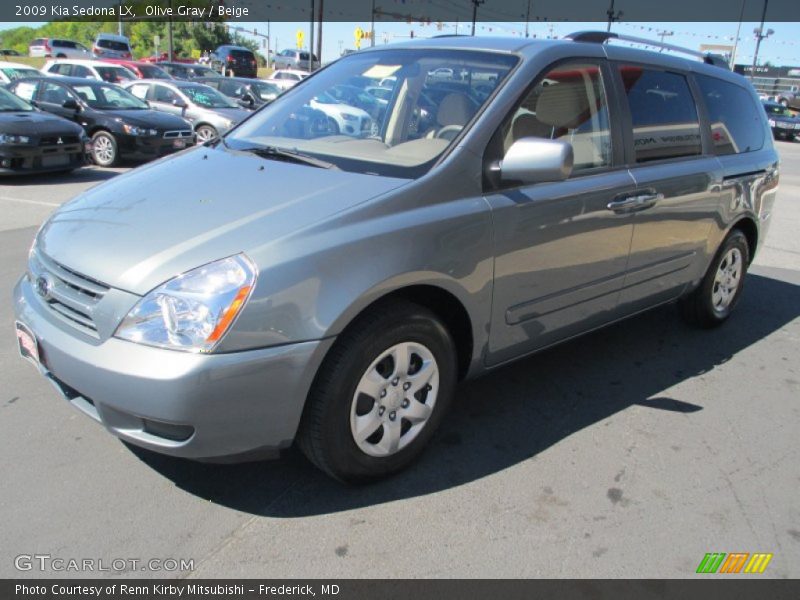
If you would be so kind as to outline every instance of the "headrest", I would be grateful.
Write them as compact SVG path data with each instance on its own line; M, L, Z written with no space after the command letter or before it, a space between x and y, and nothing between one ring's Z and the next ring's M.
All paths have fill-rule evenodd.
M581 125L588 117L589 103L584 83L562 82L545 87L539 96L536 107L536 115L539 120L554 127L561 127L569 129L574 129Z
M437 115L437 121L440 126L457 125L463 126L469 121L473 114L474 110L473 103L464 94L456 93L451 93L444 97L438 108Z

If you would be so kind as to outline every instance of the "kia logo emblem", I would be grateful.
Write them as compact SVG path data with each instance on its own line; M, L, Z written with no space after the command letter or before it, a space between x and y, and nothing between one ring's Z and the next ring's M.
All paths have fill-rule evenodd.
M52 288L52 282L48 277L44 276L39 276L36 280L35 285L36 293L44 299L48 299L50 296Z

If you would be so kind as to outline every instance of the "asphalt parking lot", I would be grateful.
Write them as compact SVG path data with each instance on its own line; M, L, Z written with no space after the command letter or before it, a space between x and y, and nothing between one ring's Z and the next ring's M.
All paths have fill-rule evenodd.
M139 569L106 575L189 577L689 577L707 552L765 552L775 554L763 577L800 577L800 236L800 143L777 142L784 166L769 238L751 270L738 311L722 329L699 332L684 325L673 307L664 307L463 384L445 425L417 466L390 480L363 488L342 487L312 468L295 449L273 462L229 466L203 465L160 456L127 447L67 404L37 372L17 356L9 298L37 227L56 206L91 186L128 169L87 169L71 176L0 181L0 322L5 335L0 336L0 577L84 576L93 574L15 569L16 556L37 554L66 559L194 559L194 571L147 572Z

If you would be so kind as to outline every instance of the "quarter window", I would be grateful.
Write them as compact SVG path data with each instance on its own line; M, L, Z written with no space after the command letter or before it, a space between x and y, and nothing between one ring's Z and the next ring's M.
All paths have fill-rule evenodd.
M550 70L528 94L501 131L505 153L516 140L527 137L567 140L572 145L574 153L573 172L611 165L612 159L608 105L600 67L596 64L567 63Z
M756 151L763 147L765 135L760 109L748 90L737 85L704 75L696 75L696 80L701 90L708 112L711 129L711 137L716 155L724 155Z
M697 155L702 154L702 147L697 109L686 78L681 74L647 69L636 66L622 66L620 70L631 114L635 157L636 163Z

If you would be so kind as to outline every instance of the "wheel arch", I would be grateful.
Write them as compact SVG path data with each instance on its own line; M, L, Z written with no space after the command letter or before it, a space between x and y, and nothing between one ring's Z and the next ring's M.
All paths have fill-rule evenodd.
M728 233L729 233L735 230L741 231L745 236L748 242L749 258L749 265L753 261L758 245L758 227L752 217L745 216L736 221L730 228Z

